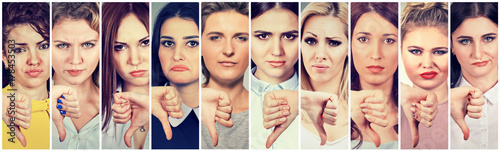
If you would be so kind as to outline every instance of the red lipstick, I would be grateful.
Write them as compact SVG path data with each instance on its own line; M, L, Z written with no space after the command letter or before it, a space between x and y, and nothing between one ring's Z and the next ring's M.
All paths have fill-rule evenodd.
M372 66L368 66L367 69L373 73L377 73L381 72L384 68L384 67L377 65L370 65Z
M174 71L185 71L190 70L187 66L183 65L176 65L174 66L169 70Z
M425 79L431 79L437 76L437 72L433 71L430 71L422 73L421 72L420 76Z

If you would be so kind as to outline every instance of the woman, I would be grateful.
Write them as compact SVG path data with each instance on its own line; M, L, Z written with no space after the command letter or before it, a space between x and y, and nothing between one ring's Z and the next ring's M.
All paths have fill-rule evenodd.
M252 149L259 149L270 148L277 149L298 149L298 121L294 120L298 113L297 99L298 81L297 67L298 55L298 2L270 2L268 3L252 3L252 11L251 15L252 23L251 29L252 37L252 105L252 140ZM295 90L295 93L288 96L295 99L286 99L287 103L280 106L268 106L268 101L265 97L265 93L282 89ZM267 139L268 137L276 139L276 134L272 133L279 126L287 128L283 133L279 134L276 141ZM289 108L274 112L264 112L267 110L274 110L274 108Z
M98 3L92 3L53 3L52 34L52 42L54 46L52 55L53 69L54 91L61 86L71 87L75 91L61 91L62 93L52 93L53 97L53 106L52 147L59 149L95 149L99 148L99 87L98 83L99 71L98 67L99 61L99 7ZM70 118L63 118L66 116Z
M50 103L48 85L48 81L50 74L50 65L49 56L50 52L49 23L49 3L13 3L3 3L2 50L4 67L3 74L3 103L2 118L4 122L3 127L3 149L49 149L50 125L49 105ZM15 97L11 97L13 93Z
M199 3L176 3L172 2L166 4L158 13L153 31L153 62L152 66L153 72L153 90L153 103L159 98L163 98L167 95L176 98L170 100L182 100L182 104L180 113L182 117L172 118L178 116L158 106L159 102L153 104L152 108L153 115L152 120L152 149L198 149L199 147L199 83L199 25ZM168 94L163 93L168 90ZM174 96L171 94L178 94Z
M149 148L148 134L149 124L149 98L149 32L149 7L147 3L103 3L103 20L105 21L102 27L104 31L103 36L104 47L102 53L104 58L111 58L103 60L103 75L104 81L111 81L103 83L102 112L104 113L102 119L103 123L102 130L102 148L110 149L127 148L131 147L136 149ZM123 92L130 92L131 96L136 96L146 98L144 99L123 99ZM139 116L147 119L139 122L133 118ZM127 137L132 134L135 141L131 144ZM128 101L126 103L120 103L121 99ZM138 132L135 126L140 127ZM116 98L120 100L114 100L112 95ZM145 107L137 104L145 104ZM132 30L136 32L129 32Z
M495 103L498 99L498 42L497 38L498 34L498 3L454 3L451 6L451 44L452 48L451 65L451 110L451 115L455 122L451 126L451 143L452 149L498 149L498 105ZM479 93L469 101L467 100L467 96L475 93ZM460 108L468 103L466 112Z
M419 149L446 149L448 146L448 115L448 86L447 82L448 74L448 26L447 3L430 3L419 2L415 3L405 3L406 5L402 19L401 28L402 39L401 56L405 68L406 74L413 84L413 88L403 89L408 86L403 86L401 93L402 94L401 105L403 112L401 112L401 137L402 141L401 148L408 149L414 148ZM418 93L422 93L422 97L414 97L409 93ZM404 96L408 96L406 100Z
M398 104L397 100L398 86L397 62L398 56L397 48L398 32L398 3L351 3L351 33L352 39L351 43L353 60L351 66L351 141L351 147L356 149L373 148L397 148L398 132Z
M244 73L247 68L249 63L248 56L248 40L249 36L248 17L248 3L242 2L215 2L211 3L202 3L202 28L201 32L202 46L201 50L202 56L202 71L206 81L202 85L202 99L202 118L203 122L202 129L202 148L214 148L221 149L225 148L236 149L248 149L249 114L248 110L249 106L248 102L249 96L248 90L243 86ZM215 94L211 92L218 92L219 95ZM225 103L231 103L232 107ZM218 124L213 123L216 119Z
M348 7L347 3L326 3L314 2L308 4L302 12L301 27L301 52L302 56L301 71L301 80L302 98L310 98L301 100L301 149L316 149L320 148L339 149L348 149L349 134L348 131L348 73L347 58L348 48ZM325 98L317 100L318 106L313 105L314 97L322 94L326 94ZM325 141L321 136L323 134L327 136ZM334 120L327 120L330 116ZM318 146L320 140L322 146ZM334 100L341 100L335 102ZM316 119L314 117L321 117Z

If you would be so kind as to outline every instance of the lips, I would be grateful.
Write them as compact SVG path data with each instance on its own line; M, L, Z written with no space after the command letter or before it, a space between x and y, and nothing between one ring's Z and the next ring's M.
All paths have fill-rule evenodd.
M327 70L328 68L329 70L329 66L322 64L316 64L312 66L313 69L318 72L323 72Z
M425 72L419 75L421 76L421 77L425 79L431 79L437 76L437 72L433 71L427 71L429 72Z
M176 65L174 66L169 70L174 71L185 71L190 70L187 66L183 65Z
M221 61L218 63L225 67L232 67L236 66L237 63L232 61L230 61L224 60L226 61Z
M129 74L133 76L134 77L140 77L144 75L146 71L147 70L135 70L129 73Z
M370 65L372 66L368 66L367 68L370 72L374 73L378 73L382 71L383 69L384 71L384 67L377 65Z
M69 69L71 70L66 70L66 73L67 71L70 75L75 76L76 76L82 73L83 70L81 69Z
M36 77L40 75L43 71L42 69L30 69L26 71L25 72L25 73L32 77Z
M481 67L486 66L489 62L490 61L477 61L479 62L475 62L471 64L479 67Z
M274 60L272 61L267 61L269 65L273 66L274 67L281 67L285 65L286 61L280 60Z

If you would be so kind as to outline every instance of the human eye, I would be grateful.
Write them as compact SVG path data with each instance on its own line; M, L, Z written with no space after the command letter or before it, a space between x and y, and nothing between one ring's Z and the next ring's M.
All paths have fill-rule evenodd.
M40 45L38 49L40 50L44 50L49 48L50 47L49 43L44 43Z
M268 34L259 34L254 37L256 37L261 40L266 40L271 36Z
M214 41L222 39L221 38L221 36L212 36L210 37L209 37L211 41Z
M463 40L459 40L459 43L463 45L466 45L472 42L471 41L470 39L461 39Z
M197 41L188 41L186 44L188 47L193 48L198 46L199 44L199 42Z
M303 41L305 42L309 45L316 45L317 44L317 40L314 38L307 38Z
M436 50L432 53L438 55L443 55L448 53L448 50Z
M423 52L421 50L417 49L412 49L408 50L409 52L415 55L419 55Z
M144 40L141 42L141 47L146 47L150 45L150 40L148 39Z
M496 37L485 37L484 40L486 42L490 42L494 40L495 40Z
M248 40L248 38L243 36L238 36L237 39L244 42Z
M290 34L286 34L282 36L283 39L291 41L294 40L297 36L298 35Z
M369 42L367 41L369 40L368 37L360 37L356 39L360 42L363 43Z
M331 46L335 47L340 45L343 43L341 41L333 40L329 40L328 44Z
M396 41L394 39L390 38L386 38L382 41L385 43L390 44L392 44Z
M58 44L55 46L61 49L66 49L70 46L69 45L65 43L60 43L62 44Z
M92 48L96 45L90 42L86 42L82 44L82 47L85 48Z
M164 40L166 41L162 41L161 44L165 47L171 47L175 45L175 42L168 40Z
M114 48L115 51L121 51L128 48L126 47L128 46L122 45L115 45Z
M22 53L28 51L24 48L18 48L20 47L16 48L13 48L12 51L17 54Z

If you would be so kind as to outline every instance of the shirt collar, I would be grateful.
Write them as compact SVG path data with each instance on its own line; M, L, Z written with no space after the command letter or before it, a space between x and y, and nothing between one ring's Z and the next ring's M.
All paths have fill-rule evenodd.
M497 103L497 99L496 99L498 96L497 91L498 93L498 81L492 88L485 92L483 92L483 96L486 100L488 103L493 104ZM471 84L464 78L462 74L461 74L458 81L459 81L458 84L459 87L466 86L471 86Z
M185 120L192 110L194 110L194 112L197 118L200 119L199 116L199 107L195 108L191 108L185 105L186 104L181 104L183 115L180 119L174 118L169 116L169 120L170 124L174 127L177 127L179 125Z
M258 95L263 95L265 91L266 92L277 90L285 89L296 90L298 87L298 75L296 71L295 71L293 76L289 79L283 82L276 85L271 84L267 82L261 80L257 78L254 74L256 70L256 66L252 68L251 81L251 85L252 83L251 90L253 91Z

